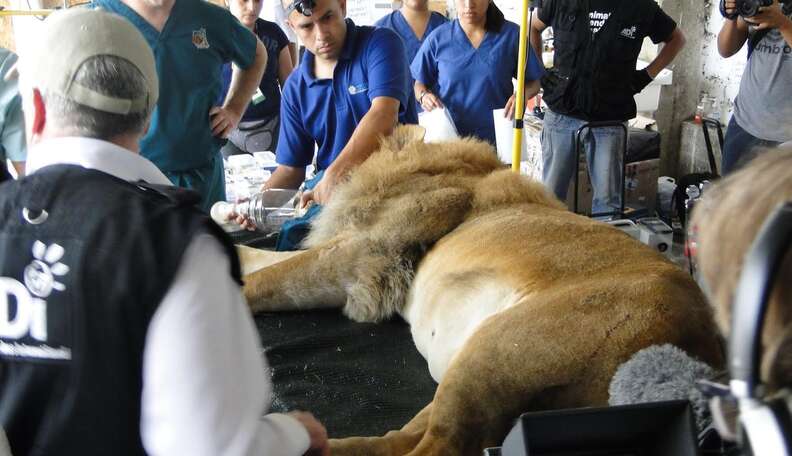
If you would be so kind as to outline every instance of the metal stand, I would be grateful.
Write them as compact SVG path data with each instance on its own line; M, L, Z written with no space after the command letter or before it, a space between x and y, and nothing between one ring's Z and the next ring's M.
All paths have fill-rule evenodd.
M608 128L617 127L623 129L622 148L622 171L620 181L620 206L618 211L599 213L592 213L590 217L615 216L618 218L624 218L625 206L625 185L626 163L628 132L627 126L623 122L613 121L603 121L599 122L589 122L579 128L576 133L574 142L575 156L574 189L573 209L574 213L578 213L579 205L578 197L579 179L581 136L584 130L591 130L599 128ZM589 176L591 176L591 170L589 169Z
M702 121L702 128L704 135L705 143L707 151L710 168L710 171L714 177L719 177L717 166L711 141L709 131L709 126L716 128L717 135L721 152L723 151L724 137L721 122L715 119L709 118L704 118Z

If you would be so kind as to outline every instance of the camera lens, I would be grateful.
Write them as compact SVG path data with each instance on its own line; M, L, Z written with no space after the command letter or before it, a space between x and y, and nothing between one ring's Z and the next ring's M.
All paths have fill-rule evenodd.
M755 16L758 12L759 6L759 2L755 0L743 0L742 2L738 2L737 8L740 16L746 17L750 17Z

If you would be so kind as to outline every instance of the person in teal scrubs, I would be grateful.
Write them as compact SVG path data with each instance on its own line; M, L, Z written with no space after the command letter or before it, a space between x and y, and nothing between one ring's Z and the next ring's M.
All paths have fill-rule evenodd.
M376 22L374 26L387 28L393 30L403 39L407 53L408 65L413 61L425 39L438 27L449 21L442 15L429 9L427 0L405 0L401 8L383 17ZM418 112L422 112L422 108L418 106Z
M162 0L155 2L144 0L94 0L93 5L125 17L139 29L153 50L160 79L160 96L148 133L141 141L141 154L156 164L175 185L196 190L202 195L201 207L208 211L214 202L225 200L225 186L222 158L219 152L230 132L236 128L263 75L267 58L266 50L258 39L227 10L202 0ZM222 68L226 62L233 62L238 73L223 104L215 106L222 89Z
M26 156L26 144L24 124L20 97L16 77L5 80L4 76L10 71L17 59L16 54L4 48L0 48L0 182L12 178L6 169L6 160L10 161L18 176L23 176Z
M456 0L458 19L439 27L426 39L412 63L411 70L415 83L415 97L424 110L428 111L445 106L452 118L460 135L477 137L495 145L495 134L492 110L504 108L506 117L513 118L515 97L512 78L516 78L518 68L519 26L506 20L492 0ZM537 56L529 50L526 65L525 99L529 101L539 90L539 82L544 70Z

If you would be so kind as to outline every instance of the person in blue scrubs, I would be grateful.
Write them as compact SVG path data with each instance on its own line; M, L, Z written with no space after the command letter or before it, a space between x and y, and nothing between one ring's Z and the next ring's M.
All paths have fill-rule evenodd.
M412 76L415 80L415 97L426 112L443 106L448 110L460 135L477 137L495 145L495 134L492 110L504 108L506 117L513 118L515 97L512 78L516 78L518 68L519 26L506 20L492 0L456 0L458 19L437 28L425 41L411 65ZM544 70L535 53L529 50L526 71L525 101L538 94L540 86L539 80Z
M262 7L262 0L226 0L229 10L243 25L254 33L266 48L268 57L265 72L255 93L237 128L230 133L228 143L220 150L225 158L232 155L262 151L274 151L277 145L281 96L281 88L293 70L288 38L277 24L259 18ZM223 66L223 89L220 100L225 100L231 84L232 74L231 63Z
M230 132L237 126L263 75L267 58L266 50L258 39L225 9L202 0L94 0L93 5L125 17L139 29L153 50L160 79L160 97L147 134L140 143L142 155L156 164L175 185L197 190L202 196L201 208L208 211L213 203L225 199L225 186L222 159L219 152ZM223 64L234 61L239 73L224 103L216 107L222 86L221 72Z
M287 81L282 93L280 134L276 157L278 167L263 188L299 188L305 178L307 166L314 161L314 153L318 175L306 184L307 191L303 193L302 204L316 203L304 218L283 227L278 246L279 250L295 248L308 229L308 222L321 205L329 201L337 184L345 179L350 171L365 161L378 148L380 137L389 135L398 123L417 123L417 115L411 91L409 73L404 45L396 33L387 29L356 25L346 17L346 0L285 0L288 14L287 23L295 31L306 48L301 64ZM255 228L251 222L240 215L236 221L249 229Z
M406 48L408 63L413 61L425 39L438 27L448 22L444 16L429 9L427 0L405 0L401 8L383 17L376 22L375 26L388 28L396 32L402 39ZM418 112L422 112L422 108L418 106ZM410 82L414 84L414 79Z

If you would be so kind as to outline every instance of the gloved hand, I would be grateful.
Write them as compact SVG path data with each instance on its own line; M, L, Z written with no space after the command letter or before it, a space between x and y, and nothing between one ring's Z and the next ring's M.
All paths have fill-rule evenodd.
M652 82L653 78L651 77L646 69L636 70L633 74L630 82L630 86L634 95L640 92L647 86Z

